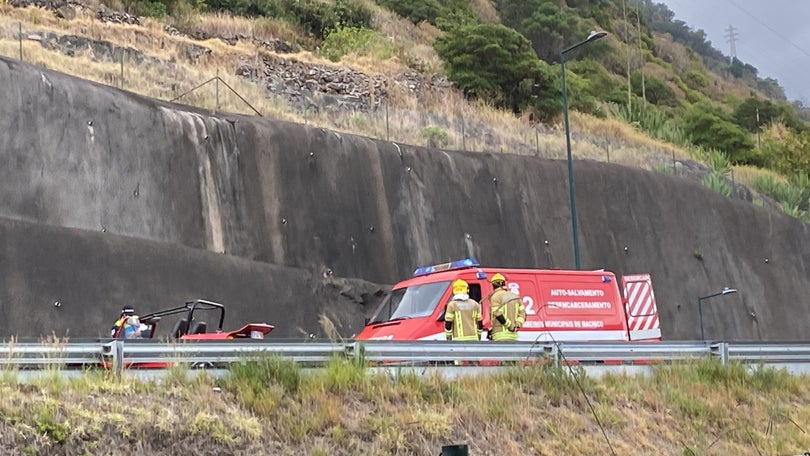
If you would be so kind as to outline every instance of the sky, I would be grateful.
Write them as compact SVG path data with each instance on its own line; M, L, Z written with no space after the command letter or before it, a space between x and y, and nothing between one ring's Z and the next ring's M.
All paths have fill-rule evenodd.
M805 106L810 106L810 1L804 0L653 0L664 4L675 13L675 18L683 21L694 30L703 29L713 47L731 56L728 30L730 25L734 28L736 53L738 59L757 68L759 78L775 78L783 88L788 99L801 101Z

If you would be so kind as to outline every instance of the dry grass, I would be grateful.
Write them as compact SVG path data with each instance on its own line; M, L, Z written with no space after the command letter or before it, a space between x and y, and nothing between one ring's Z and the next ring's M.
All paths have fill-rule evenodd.
M733 174L735 181L745 185L750 188L754 187L754 182L761 178L771 178L780 183L786 183L789 181L783 176L774 171L750 166L739 165L733 167Z

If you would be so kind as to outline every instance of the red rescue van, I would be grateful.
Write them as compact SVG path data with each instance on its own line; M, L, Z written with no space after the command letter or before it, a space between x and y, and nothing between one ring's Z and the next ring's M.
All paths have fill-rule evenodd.
M358 336L357 340L444 340L444 309L452 294L451 285L457 278L469 282L470 297L482 304L485 329L490 327L488 294L493 290L488 278L497 272L506 276L508 289L522 297L526 312L526 321L519 333L519 340L528 341L661 341L661 335L658 314L650 274L625 275L621 279L621 290L615 273L602 270L505 269L482 267L472 258L443 264L418 268L413 277L397 284Z

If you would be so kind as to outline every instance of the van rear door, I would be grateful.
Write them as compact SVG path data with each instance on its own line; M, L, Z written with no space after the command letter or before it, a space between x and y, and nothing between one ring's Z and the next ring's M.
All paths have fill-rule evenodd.
M629 336L631 341L655 340L661 340L661 333L656 302L653 291L650 274L636 274L622 276L623 289L625 300L625 307Z

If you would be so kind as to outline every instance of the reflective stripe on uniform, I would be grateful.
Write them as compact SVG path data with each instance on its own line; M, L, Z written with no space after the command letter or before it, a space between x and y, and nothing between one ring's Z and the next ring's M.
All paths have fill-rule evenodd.
M480 310L480 304L475 301L470 299L464 300L452 300L448 303L444 320L452 323L452 340L479 340L478 322L482 321L482 316Z

